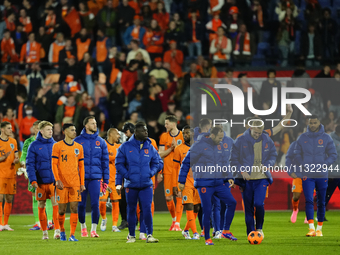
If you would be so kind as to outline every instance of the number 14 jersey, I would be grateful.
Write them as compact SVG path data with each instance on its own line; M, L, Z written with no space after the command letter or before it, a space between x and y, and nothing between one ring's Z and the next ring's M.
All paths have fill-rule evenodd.
M56 181L61 180L65 188L66 187L76 187L84 184L84 177L85 173L84 166L84 159L83 146L76 142L72 144L67 144L63 139L62 141L55 143L52 150L52 170Z

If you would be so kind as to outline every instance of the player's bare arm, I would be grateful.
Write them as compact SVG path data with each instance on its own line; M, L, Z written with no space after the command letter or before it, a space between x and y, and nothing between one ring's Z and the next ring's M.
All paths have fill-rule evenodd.
M18 152L15 152L15 157L13 163L14 164L20 163L18 162L20 161L19 158Z
M2 162L6 160L11 153L12 151L5 153L4 155L0 157L0 162Z
M159 146L159 154L162 159L163 159L167 156L173 151L175 147L174 148L171 144L171 147L169 149L165 150L164 146Z
M272 135L274 136L275 135L281 131L281 130L285 127L281 125L282 121L286 120L291 118L293 111L293 109L291 105L287 105L287 113L283 119L281 120L279 124L272 129L273 133Z

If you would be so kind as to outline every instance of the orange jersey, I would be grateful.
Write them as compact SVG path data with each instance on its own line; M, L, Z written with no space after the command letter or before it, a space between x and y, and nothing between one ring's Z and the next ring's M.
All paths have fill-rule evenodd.
M76 187L84 184L85 171L84 168L84 156L83 147L79 144L75 142L71 145L66 144L64 140L63 140L54 144L52 151L52 170L56 181L61 180L65 188L66 187Z
M168 132L163 133L160 138L160 142L159 146L164 146L164 150L166 150L170 148L173 140L174 138L176 141L176 146L180 145L180 144L184 143L184 141L183 136L181 131L180 130L176 136L173 136ZM164 163L163 174L172 174L173 166L174 164L173 159L174 151L171 151L164 159Z
M267 129L263 131L267 132L270 137L274 134L272 134L272 129ZM243 133L240 134L236 137L237 138L243 135Z
M116 169L115 164L115 160L117 153L117 151L121 144L111 144L107 141L106 140L109 156L109 163L110 175L109 184L113 183L114 185L115 183Z
M174 153L173 159L174 163L174 171L173 175L174 181L173 183L177 185L175 186L178 186L178 177L180 169L182 162L190 148L190 145L183 143L175 148ZM192 172L191 167L187 175L186 184L185 184L187 188L187 186L194 187L194 181Z
M11 152L9 156L4 161L0 162L0 178L12 179L16 178L16 171L15 166L13 162L15 158L15 153L18 153L17 142L14 138L9 137L7 141L3 140L0 137L0 153L3 157L6 153Z

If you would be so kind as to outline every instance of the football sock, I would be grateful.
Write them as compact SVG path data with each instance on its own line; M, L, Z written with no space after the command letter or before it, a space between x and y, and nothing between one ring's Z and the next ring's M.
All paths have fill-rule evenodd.
M87 228L86 223L81 223L81 229L86 229Z
M46 212L48 220L49 225L51 222L52 224L53 214L53 210L52 203L50 199L47 199L46 202Z
M65 215L66 214L62 215L59 214L58 218L60 229L61 232L65 232L64 224L65 220ZM72 222L71 220L70 222Z
M38 207L38 212L39 216L40 224L42 230L45 231L47 230L47 220L45 208L42 208Z
M117 226L118 222L119 214L119 202L112 202L112 224L113 226Z
M317 230L321 230L320 231L322 230L323 222L318 222L317 226Z
M139 203L137 203L136 211L137 215L137 219L139 223L140 221L140 214L141 210L140 209Z
M154 201L152 201L151 208L152 214L152 218L154 215Z
M309 225L309 229L311 229L315 230L314 222L313 218L312 220L308 220Z
M53 217L54 225L55 229L60 229L58 218L59 213L58 212L58 205L54 206L53 207Z
M295 202L292 198L292 202L293 210L296 211L298 209L299 201L300 200L296 201Z
M4 211L4 225L7 225L8 223L9 217L11 213L12 207L12 203L9 203L5 202Z
M2 202L0 202L0 227L2 224Z
M187 217L187 224L190 229L191 227L191 229L193 233L197 233L197 231L195 219L194 212L192 210L188 211L189 210L186 211ZM184 229L187 230L189 229Z
M99 204L99 208L102 219L106 219L106 202L100 201Z
M174 219L176 217L175 204L173 200L169 201L166 201L167 206L172 218ZM177 221L175 220L177 219L173 220L173 221Z
M97 226L97 224L93 223L92 222L91 231L91 232L94 231L96 232Z
M3 212L2 207L3 203L1 201L0 203L0 225L2 225L2 212L3 214L2 210Z
M35 221L35 223L39 222L40 225L38 210L38 202L35 197L36 196L32 196L32 208Z
M183 209L182 199L180 198L176 198L176 222L179 223L180 223L182 215Z
M70 236L74 235L76 230L78 219L78 214L76 213L71 213L70 220Z

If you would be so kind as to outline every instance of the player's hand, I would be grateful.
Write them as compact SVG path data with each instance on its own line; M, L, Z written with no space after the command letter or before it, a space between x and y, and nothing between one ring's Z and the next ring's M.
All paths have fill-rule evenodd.
M235 188L234 180L233 179L229 179L228 181L229 185L229 188Z
M64 187L62 182L60 181L62 180L58 180L56 183L56 185L59 190L63 190Z
M163 181L163 175L162 174L158 174L157 177L157 182L159 183Z
M176 146L176 141L174 137L171 144L171 149L173 150Z
M180 191L178 191L177 196L178 198L182 198L182 192Z
M21 162L20 163L20 164L22 168L26 168L26 165L24 161L23 161Z
M108 185L107 190L110 194L112 191L112 190Z
M249 179L250 181L250 176L247 172L243 172L242 175L243 179L248 181Z
M116 188L117 194L120 195L121 195L121 193L122 185L117 185Z
M290 176L294 179L298 178L296 177L298 176L294 173L293 172Z
M80 186L80 191L81 193L86 190L85 186L83 185Z
M178 187L180 191L183 191L185 187L185 184L179 184Z
M176 197L178 193L178 188L177 187L173 187L173 193Z
M13 160L13 164L15 164L19 163L19 157L15 157L14 162Z
M38 188L38 184L36 182L33 184L31 184L33 188L37 189Z

